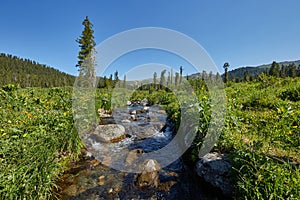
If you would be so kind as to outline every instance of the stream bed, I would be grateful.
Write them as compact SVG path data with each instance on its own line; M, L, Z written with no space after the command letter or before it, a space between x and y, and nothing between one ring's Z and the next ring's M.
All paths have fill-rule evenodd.
M171 141L174 136L172 123L168 122L166 112L158 106L144 106L137 104L120 109L114 111L111 117L102 118L100 125L103 127L108 124L118 124L125 128L126 135L117 141L105 143L97 141L94 134L88 135L83 139L88 149L82 149L82 153L79 160L71 164L61 177L57 184L59 187L57 191L60 199L93 200L112 199L114 200L141 199L225 199L216 189L209 186L198 178L192 167L188 166L184 163L182 158L179 158L170 164L166 166L159 167L160 159L148 161L156 171L147 173L146 179L141 176L141 171L136 174L132 168L140 169L140 164L135 165L138 161L140 154L156 151L167 145ZM125 167L128 166L128 170L119 170L119 166ZM174 152L178 148L175 146Z

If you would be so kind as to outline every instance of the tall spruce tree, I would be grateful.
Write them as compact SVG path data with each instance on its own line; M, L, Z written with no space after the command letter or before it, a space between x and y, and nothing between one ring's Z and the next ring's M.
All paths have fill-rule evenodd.
M123 83L123 88L126 88L126 74L124 74Z
M158 73L154 72L153 77L153 83L156 91L158 89L157 86L157 74Z
M79 75L82 78L80 84L83 86L90 86L94 87L96 82L95 66L96 64L95 56L96 52L95 47L96 44L94 40L94 36L93 25L90 21L87 15L82 24L84 26L84 30L82 31L82 35L75 41L80 44L79 45L80 49L78 56L78 62L76 66L78 67Z
M246 70L244 74L244 81L248 82L249 80L250 82L250 74L248 70Z
M166 70L164 70L161 72L160 83L160 89L162 89L165 85L166 87L166 81L165 76Z
M272 76L279 77L280 73L280 67L278 63L274 61L273 60L271 67L269 71L269 75Z
M179 84L183 83L182 82L182 78L183 68L184 67L180 66L180 78L179 76L180 80L179 78Z
M120 87L120 83L118 75L118 71L116 70L114 74L114 87ZM117 84L118 84L118 85L117 86Z
M229 66L230 66L228 62L225 62L223 66L224 70L225 70L224 77L224 81L226 84L229 80L228 70Z
M179 81L179 73L177 72L175 72L175 86L177 86Z

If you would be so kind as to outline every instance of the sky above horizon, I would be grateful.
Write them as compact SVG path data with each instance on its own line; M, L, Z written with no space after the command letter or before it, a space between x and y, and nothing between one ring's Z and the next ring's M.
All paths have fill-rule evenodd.
M174 30L184 34L197 42L204 48L221 72L224 62L229 62L231 69L246 66L254 66L271 63L273 61L291 61L300 59L300 18L298 14L300 6L300 1L294 0L279 1L263 0L249 0L239 1L229 0L219 1L215 0L207 1L198 0L188 1L167 1L161 0L143 1L139 0L119 1L114 0L108 1L79 1L65 0L39 1L35 0L27 1L10 0L1 3L0 52L15 55L22 58L28 58L70 74L77 75L77 55L80 50L75 40L80 36L83 29L82 22L87 15L94 26L95 42L99 44L114 35L127 30L144 27L160 27ZM178 69L182 65L184 69L184 74L190 74L195 72L190 63L183 59L167 53L146 50L141 52L135 52L124 55L112 63L110 68L106 71L107 75L117 69L121 74L126 73L135 67L149 63L157 63Z

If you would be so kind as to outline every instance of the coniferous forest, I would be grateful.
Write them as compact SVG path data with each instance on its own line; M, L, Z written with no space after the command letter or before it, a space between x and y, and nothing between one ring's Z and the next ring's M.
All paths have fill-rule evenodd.
M70 75L48 66L40 64L35 61L30 60L17 57L9 54L1 53L0 56L0 70L1 68L0 75L1 79L0 80L0 86L11 84L19 84L22 88L27 87L49 87L68 86L72 86L74 82L75 78L74 76Z

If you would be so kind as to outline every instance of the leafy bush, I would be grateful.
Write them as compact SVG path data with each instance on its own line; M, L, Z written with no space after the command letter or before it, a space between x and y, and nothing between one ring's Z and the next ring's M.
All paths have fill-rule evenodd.
M5 92L10 92L15 91L21 87L19 85L11 84L7 84L9 85L2 86L2 90L7 91Z
M300 100L300 87L291 87L293 88L289 88L281 93L280 97L282 98L280 99L293 101L295 102Z

